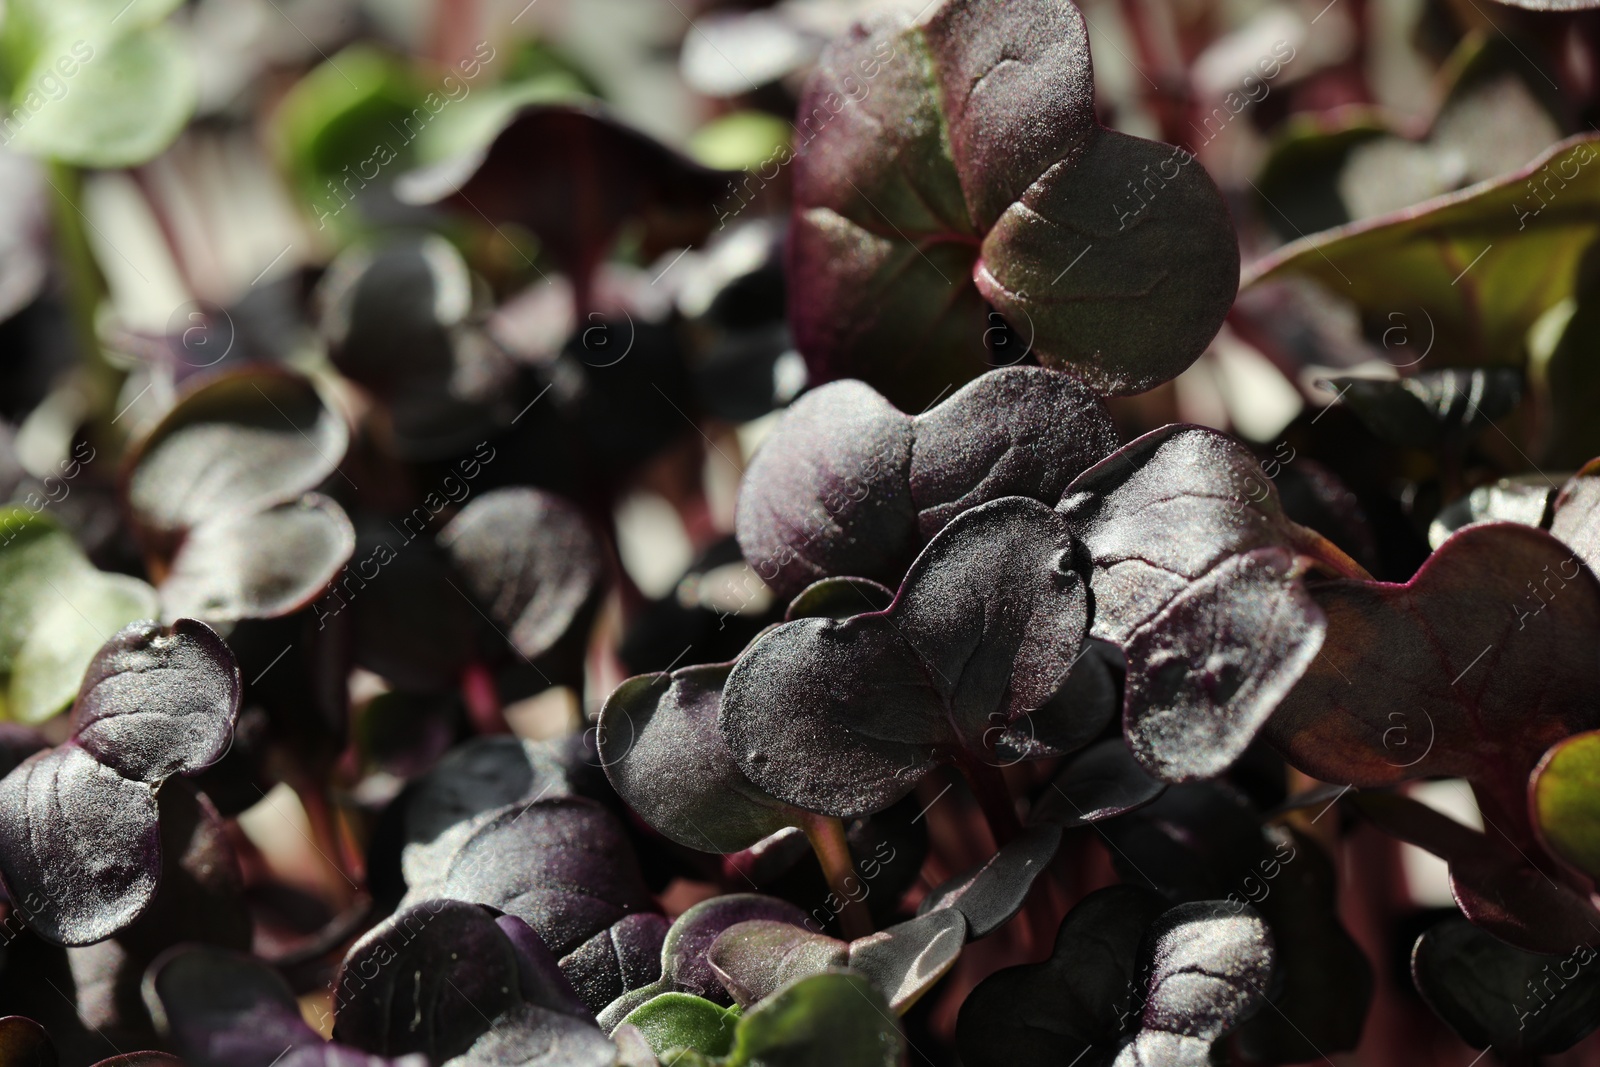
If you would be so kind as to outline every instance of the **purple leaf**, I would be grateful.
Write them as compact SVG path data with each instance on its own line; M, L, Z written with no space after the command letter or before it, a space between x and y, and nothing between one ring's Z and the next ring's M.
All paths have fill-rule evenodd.
M1030 827L979 868L950 880L931 890L919 906L918 915L924 915L947 908L955 909L965 918L967 939L976 940L987 936L1009 921L1021 909L1034 882L1054 858L1061 842L1061 827L1043 825Z
M1316 654L1323 640L1324 618L1298 582L1305 565L1293 550L1307 533L1284 515L1273 485L1247 450L1226 435L1193 426L1169 426L1139 438L1075 479L1057 507L1093 556L1094 635L1119 645L1128 657L1123 726L1135 755L1153 773L1170 782L1215 776L1237 759Z
M489 913L479 905L436 899L400 911L356 941L345 955L334 982L334 1040L388 1057L421 1052L437 1062L465 1052L490 1026L493 1019L520 1001L517 953Z
M791 317L798 345L819 378L861 377L918 404L945 384L958 384L983 371L987 300L1048 366L1061 366L1106 392L1135 393L1173 377L1197 358L1219 328L1238 287L1237 241L1222 197L1192 155L1105 129L1096 122L1088 39L1081 14L1062 0L1004 4L991 0L948 0L914 24L888 17L837 39L825 52L800 101L796 155Z
M599 755L610 781L630 808L661 834L689 848L724 853L741 851L787 826L799 825L801 815L763 792L743 775L718 725L718 710L731 665L706 665L632 678L620 685L605 702L598 728Z
M321 494L307 494L296 501L202 523L188 534L172 560L170 572L160 585L163 612L168 619L188 616L215 622L275 618L299 610L323 593L352 556L356 545L354 529L341 506Z
M1315 596L1328 618L1328 639L1321 653L1269 723L1268 738L1297 768L1323 781L1373 787L1423 777L1460 777L1470 780L1488 818L1522 840L1530 840L1526 796L1529 776L1547 748L1571 734L1599 726L1600 661L1591 653L1600 627L1600 585L1571 549L1542 531L1515 524L1495 523L1466 528L1446 541L1404 586L1339 579L1316 586Z
M1086 591L1078 569L1078 547L1060 516L1036 501L1013 496L968 511L945 529L916 560L890 609L845 620L805 619L783 624L756 641L736 663L725 686L718 722L741 769L759 788L792 805L841 818L880 810L906 794L945 753L958 748L980 756L988 752L994 726L1005 726L1044 703L1059 687L1077 654L1086 621Z
M137 622L123 629L101 648L87 669L74 707L73 738L92 756L126 778L157 784L172 774L195 772L219 760L229 745L240 704L242 683L233 654L212 628L190 619L181 619L167 627Z
M304 1020L291 989L276 972L249 957L218 949L182 947L171 950L152 965L145 981L145 999L153 1018L189 1067L430 1067L426 1055L409 1055L393 1060L324 1041Z
M652 913L638 913L627 916L592 937L560 960L560 968L591 1013L597 1013L626 992L650 985L662 977L662 946L670 925L663 916Z
M722 932L741 922L763 920L803 927L807 917L797 906L775 897L743 893L719 896L695 905L686 911L674 922L663 946L662 959L663 978L676 990L705 998L723 1006L732 1003L708 958L712 946Z
M336 470L349 441L347 425L325 405L309 379L277 369L251 368L208 380L181 398L175 407L135 445L125 464L124 489L130 509L139 527L159 548L170 549L184 532L205 522L255 512L292 500L313 489Z
M823 386L798 400L757 452L743 482L736 515L740 547L760 578L782 596L795 597L807 584L826 577L859 576L897 587L915 554L960 512L1005 496L1019 495L1054 504L1069 481L1116 448L1116 434L1103 404L1070 379L1038 368L1016 367L984 375L920 416L907 417L865 384L848 380Z
M1030 814L1030 822L1053 823L1069 828L1099 821L1137 809L1157 799L1167 786L1147 774L1121 738L1110 738L1091 747L1068 762L1041 793Z
M15 910L29 928L56 944L87 945L107 938L137 919L155 896L161 862L155 790L148 784L121 776L74 743L31 757L0 781L0 872Z
M438 536L468 591L522 656L535 659L554 646L597 593L605 570L600 542L576 507L560 498L537 489L515 488L490 491L468 504Z
M489 905L526 921L557 957L564 956L629 913L656 910L622 828L608 811L590 800L568 797L507 806L479 821L443 864L434 881L411 885L406 904L439 896Z
M1358 793L1349 798L1356 808L1386 833L1436 855L1448 863L1452 894L1465 917L1501 940L1531 953L1567 953L1576 945L1588 944L1600 922L1600 913L1584 895L1557 882L1533 866L1514 843L1500 836L1478 832L1408 797L1381 793Z
M757 919L735 924L720 934L710 948L707 957L710 966L736 1003L745 1007L764 999L782 986L796 979L848 964L849 948L848 943L784 922Z

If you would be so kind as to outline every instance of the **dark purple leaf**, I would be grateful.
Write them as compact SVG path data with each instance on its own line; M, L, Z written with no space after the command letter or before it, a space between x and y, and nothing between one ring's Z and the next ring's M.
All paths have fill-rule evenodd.
M1021 908L1034 882L1054 858L1061 842L1061 827L1047 825L1031 827L1005 846L981 867L942 884L931 891L918 907L918 914L923 915L945 908L954 908L965 917L967 937L972 940L986 937L1009 921Z
M391 238L347 248L328 269L317 292L322 312L319 330L328 343L330 357L340 373L372 393L388 408L397 455L409 461L452 459L509 422L517 413L513 389L514 367L509 356L483 333L474 304L474 279L457 249L440 235Z
M1223 434L1193 426L1170 426L1139 438L1075 479L1057 507L1094 558L1092 635L1116 643L1128 657L1123 726L1135 755L1152 772L1170 782L1215 776L1238 758L1316 654L1323 640L1324 618L1298 582L1306 564L1292 549L1308 534L1284 515L1274 488L1248 450Z
M336 470L349 441L347 425L325 405L312 383L299 375L267 368L252 368L209 380L180 399L177 405L136 445L126 461L124 490L133 516L159 548L170 549L182 534L202 523L256 512L297 498L315 488Z
M849 948L848 967L866 976L882 994L893 1012L902 1014L918 1001L955 964L967 939L967 924L964 912L959 908L948 908L935 911L851 942Z
M807 916L795 905L774 897L742 893L720 896L691 907L674 922L663 946L662 959L663 977L676 990L705 998L724 1006L731 1003L708 958L712 946L722 932L741 922L762 920L804 927Z
M971 1067L1012 1067L1026 1063L1067 1062L1087 1055L1089 1048L1106 1049L1105 1062L1123 1034L1135 1025L1144 996L1138 988L1140 945L1147 929L1168 907L1159 895L1135 886L1121 885L1092 892L1074 907L1059 927L1051 955L1045 962L1011 967L996 972L970 992L958 1016L956 1042L963 1062Z
M1559 883L1531 865L1524 853L1502 835L1478 832L1410 798L1382 793L1354 793L1349 802L1388 834L1430 852L1448 862L1451 892L1466 918L1510 945L1535 953L1568 953L1576 946L1590 943L1600 923L1600 912L1582 894Z
M1064 827L1074 827L1113 817L1149 804L1162 794L1167 785L1147 775L1121 738L1111 738L1097 744L1075 757L1063 767L1041 793L1030 814L1030 822L1054 823Z
M356 543L354 530L342 507L321 494L308 494L293 502L204 522L190 532L172 560L170 572L159 585L164 613L168 619L187 616L217 622L280 617L303 608L325 591L352 556Z
M622 827L607 810L587 799L568 797L510 805L479 821L429 881L411 885L406 903L440 897L489 905L525 920L559 958L630 913L655 910Z
M1511 412L1522 395L1522 373L1514 368L1487 368L1432 370L1397 380L1349 377L1331 379L1325 385L1339 394L1371 432L1387 443L1414 448L1461 447L1483 432L1495 420Z
M226 825L208 798L183 779L163 783L157 799L160 824L161 871L156 897L135 921L111 938L86 946L66 949L73 977L73 993L80 1018L87 1024L112 1033L140 1034L149 1032L150 1020L141 996L141 981L150 962L175 943L206 944L241 951L251 947L252 918L245 902L242 872Z
M145 998L152 1016L188 1067L429 1067L427 1056L410 1055L394 1060L368 1055L346 1046L325 1042L304 1020L291 989L276 972L249 957L217 949L184 947L172 950L152 965L145 982Z
M1600 585L1571 549L1541 530L1501 523L1470 527L1452 536L1404 586L1339 579L1318 586L1315 596L1329 620L1328 637L1321 654L1272 718L1267 737L1297 768L1323 781L1371 787L1424 777L1461 777L1471 781L1488 818L1521 839L1529 834L1526 795L1529 774L1549 747L1572 733L1599 727L1600 662L1592 653L1600 630Z
M1242 892L1265 920L1273 936L1278 974L1271 991L1268 1010L1262 1010L1241 1027L1233 1040L1250 1060L1266 1063L1303 1063L1330 1054L1357 1049L1373 998L1374 974L1364 952L1340 921L1337 897L1339 875L1324 849L1308 835L1287 829L1270 858L1258 861L1252 872L1241 877L1231 899L1238 906Z
M1263 836L1260 817L1239 792L1221 780L1173 785L1151 802L1097 827L1111 848L1112 863L1125 880L1149 885L1175 902L1225 898L1239 892L1244 878L1256 872L1261 862L1271 854L1272 843Z
M896 587L918 546L915 510L909 484L915 423L869 386L846 380L809 392L788 409L776 430L758 449L742 481L736 514L739 544L752 569L781 599L794 597L809 584L829 576L860 576Z
M57 1067L58 1061L54 1045L45 1029L35 1021L20 1015L8 1015L0 1018L0 1062L10 1067Z
M166 628L152 623L135 623L123 629L101 648L87 669L74 707L73 738L87 753L124 777L157 785L173 773L191 774L217 761L229 745L240 704L242 683L235 657L220 637L204 623L182 618Z
M78 745L70 744L29 758L0 782L0 869L14 910L29 928L48 940L65 945L87 945L108 937L135 921L155 896L161 862L155 790L147 783L128 779L100 763Z
M703 851L727 853L742 850L785 827L799 825L802 814L762 792L740 770L717 723L719 704L731 665L707 665L628 679L606 701L598 727L599 754L611 783L629 807L657 831L680 844Z
M1600 970L1594 967L1595 950L1586 943L1565 956L1539 955L1515 949L1459 917L1450 917L1420 935L1411 953L1412 978L1420 994L1465 1042L1475 1048L1494 1048L1502 1058L1534 1058L1566 1051L1600 1025Z
M862 377L919 405L946 384L959 384L983 371L987 300L1047 365L1065 367L1100 390L1134 394L1173 377L1196 359L1217 331L1238 287L1238 245L1224 202L1202 167L1186 152L1105 129L1096 122L1088 39L1082 17L1073 5L1043 0L1021 4L949 0L918 20L883 19L834 41L807 84L799 107L791 258L792 320L798 346L820 378Z
M594 270L609 253L625 223L643 221L648 254L702 240L716 223L715 202L733 175L703 167L594 106L531 105L515 113L482 150L403 177L396 189L402 198L413 203L452 201L473 217L525 225L548 248L577 290L580 315L591 310L587 294Z
M980 755L990 751L992 727L1009 725L1055 693L1076 658L1086 619L1086 590L1078 570L1078 547L1059 515L1035 501L1014 496L966 512L934 539L913 565L891 609L846 620L805 619L782 625L756 641L734 666L725 686L718 722L741 769L757 786L782 801L826 815L851 816L883 809L902 797L948 751L957 746Z
M554 646L597 593L605 569L600 543L576 506L538 489L492 490L468 504L438 536L467 592L472 595L522 656L535 659Z
M670 925L663 916L652 913L639 913L627 916L592 937L559 961L560 969L591 1013L597 1013L625 993L656 983L662 978L661 950Z
M1037 368L1017 367L986 374L920 416L908 417L860 381L835 382L808 393L795 403L756 454L742 484L736 517L739 543L752 567L781 596L794 597L808 584L826 577L860 576L897 587L915 554L961 511L1007 496L1027 496L1053 505L1072 478L1116 448L1116 434L1103 405L1069 378Z
M493 1019L519 1002L518 958L507 938L484 907L446 899L417 904L392 916L353 944L340 965L334 984L334 1040L388 1057L422 1052L436 1062L461 1054L489 1029Z
M1191 1057L1198 1063L1209 1063L1210 1044L1248 1018L1262 1005L1273 971L1276 955L1270 931L1251 909L1238 910L1223 901L1183 903L1163 914L1146 934L1142 953L1146 961L1140 971L1148 991L1140 1017L1141 1028L1131 1043L1140 1060L1160 1058L1163 1049L1195 1042L1203 1046Z

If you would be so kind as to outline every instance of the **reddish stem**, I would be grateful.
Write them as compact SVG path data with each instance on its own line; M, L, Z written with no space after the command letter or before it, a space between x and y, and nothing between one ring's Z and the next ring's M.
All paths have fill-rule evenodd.
M848 881L853 878L860 884L861 880L855 873L854 864L842 822L837 818L805 812L801 826L818 859L829 887L842 903L838 915L842 932L851 940L867 936L873 932L872 920L863 902L852 897L848 888Z

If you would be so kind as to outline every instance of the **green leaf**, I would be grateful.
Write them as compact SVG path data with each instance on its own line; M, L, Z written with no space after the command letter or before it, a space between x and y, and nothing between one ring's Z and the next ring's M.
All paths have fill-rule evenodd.
M1569 737L1551 748L1531 776L1530 801L1536 829L1548 849L1556 856L1592 877L1600 876L1600 731L1590 731Z
M430 164L464 154L484 151L520 107L530 104L580 101L588 97L581 82L575 77L564 72L551 72L530 80L475 90L442 112L436 121L423 128L415 143L416 158L421 163Z
M903 1042L882 997L864 976L843 972L829 972L804 978L776 991L772 997L747 1013L737 1026L733 1051L722 1061L724 1067L893 1067L900 1062Z
M790 145L794 130L788 123L768 113L754 110L741 110L718 117L695 131L689 142L688 151L693 158L707 166L725 169L750 169L777 162L774 157Z
M18 507L0 510L0 710L7 717L30 723L44 721L72 701L88 663L106 639L129 622L157 615L155 590L138 579L98 572L87 560L70 535L47 518Z
M657 1056L666 1056L669 1050L686 1048L710 1055L723 1055L731 1048L739 1012L735 1009L726 1009L700 997L678 992L667 992L655 997L631 1012L624 1020L624 1025L636 1026Z
M37 85L55 83L66 87L55 99L45 99L36 110L30 106L10 145L21 151L82 166L106 168L128 166L148 161L167 147L184 128L197 101L197 80L193 62L174 30L160 26L92 45L92 57L81 63L73 77L62 80L54 64L74 45L71 31L43 48L17 82L16 94L30 94Z
M1389 313L1424 307L1435 332L1425 366L1522 364L1526 333L1544 312L1573 294L1583 253L1600 232L1600 166L1594 166L1600 137L1592 134L1564 140L1515 173L1387 215L1312 235L1289 244L1246 271L1245 286L1296 276L1309 278L1351 301L1372 321L1383 322Z

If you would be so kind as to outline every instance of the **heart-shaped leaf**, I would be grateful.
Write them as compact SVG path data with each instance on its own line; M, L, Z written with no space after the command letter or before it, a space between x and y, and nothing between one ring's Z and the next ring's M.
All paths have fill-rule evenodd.
M919 916L947 908L955 909L964 917L968 939L974 940L986 937L1010 920L1021 908L1037 877L1046 870L1061 845L1061 828L1055 825L1031 826L979 868L942 884L931 891L918 907Z
M718 721L740 770L760 788L784 802L826 815L851 816L881 810L903 796L947 752L956 747L981 756L992 742L990 727L1008 725L1030 709L1038 709L1059 687L1076 657L1086 619L1086 591L1077 569L1077 546L1060 516L1035 500L1011 496L965 512L934 539L914 563L891 609L846 620L803 619L777 627L755 642L736 663L725 684Z
M326 406L309 379L279 370L263 368L234 372L205 382L183 396L172 410L136 444L125 463L124 488L130 509L139 525L159 548L174 544L182 534L204 522L254 513L299 498L333 474L347 447L349 434L344 421Z
M1183 151L1106 129L1096 122L1087 32L1079 10L1063 0L1032 0L1021 6L985 0L947 0L910 25L904 17L877 21L830 44L800 101L796 157L791 317L797 343L819 378L860 377L914 406L925 403L940 387L968 380L984 370L985 302L997 309L1047 365L1065 367L1103 392L1137 393L1175 376L1197 358L1219 328L1237 288L1237 243L1224 201L1204 171ZM1128 196L1128 174L1142 183Z
M308 494L293 502L200 524L189 533L178 550L160 590L166 618L193 617L216 622L274 618L299 610L325 591L355 550L355 533L345 512L332 500L319 494Z
M236 660L222 639L206 625L185 618L166 628L149 622L130 625L100 649L86 671L74 710L74 740L92 757L127 778L156 785L175 773L191 774L217 761L228 747L239 710L242 684Z
M919 1000L955 963L967 938L967 925L964 911L953 906L933 911L850 943L848 967L865 975L884 996L893 1012L901 1015Z
M741 851L783 828L800 825L805 815L765 794L742 774L716 721L731 664L681 668L669 674L644 675L622 683L605 702L598 728L599 753L608 777L629 808L666 837L693 849L726 853Z
M1421 777L1462 777L1471 781L1489 820L1526 840L1528 776L1548 748L1571 734L1600 726L1593 697L1600 689L1600 665L1589 652L1600 627L1600 584L1566 546L1541 530L1497 522L1466 528L1446 541L1404 586L1336 579L1317 587L1316 597L1328 619L1328 638L1320 655L1273 717L1266 736L1296 767L1323 781L1375 786Z
M489 492L470 502L438 536L469 592L503 631L519 654L530 659L547 652L564 635L597 592L605 567L599 542L578 509L562 499L536 489L503 489Z
M1217 901L1189 902L1167 910L1158 896L1131 886L1116 886L1087 896L1064 920L1049 961L1000 970L975 989L964 1004L958 1022L957 1039L964 1061L976 1067L1085 1054L1096 1050L1100 1062L1163 1063L1201 1067L1209 1063L1213 1043L1245 1020L1261 1005L1272 975L1275 954L1269 930L1254 912Z
M1217 775L1237 759L1319 651L1326 622L1299 582L1306 564L1295 549L1309 534L1285 516L1271 479L1262 478L1255 457L1230 437L1195 426L1170 426L1142 436L1079 476L1068 488L1057 508L1093 556L1094 635L1120 646L1128 659L1123 724L1131 749L1149 771L1169 782ZM1265 483L1260 497L1243 487Z
M812 391L796 402L757 452L742 483L736 518L740 547L760 578L782 596L795 596L809 583L832 576L861 576L897 586L915 554L960 512L1005 496L1019 495L1054 504L1069 480L1116 448L1116 434L1103 404L1070 378L1035 367L1014 367L983 375L920 416L905 416L871 388L857 381L836 382Z
M441 897L489 905L526 921L559 958L630 913L655 909L621 825L597 803L578 797L544 799L498 809L479 822L426 882L410 885L405 904Z
M234 657L218 636L202 624L185 619L167 630L146 622L125 628L97 654L83 680L73 738L62 747L32 756L0 779L0 869L9 896L24 921L45 939L67 945L87 945L106 938L131 924L153 900L163 861L154 791L171 773L193 773L217 759L229 742L239 705L240 682Z
M1468 1044L1476 1048L1492 1047L1503 1056L1536 1057L1566 1051L1600 1025L1600 968L1593 967L1596 951L1586 943L1565 956L1538 955L1515 949L1461 918L1453 917L1440 922L1419 937L1412 951L1411 968L1414 985L1433 1009Z
M1600 731L1590 731L1569 737L1553 746L1544 756L1532 775L1529 798L1534 827L1541 841L1551 853L1592 878L1600 877L1600 776Z

